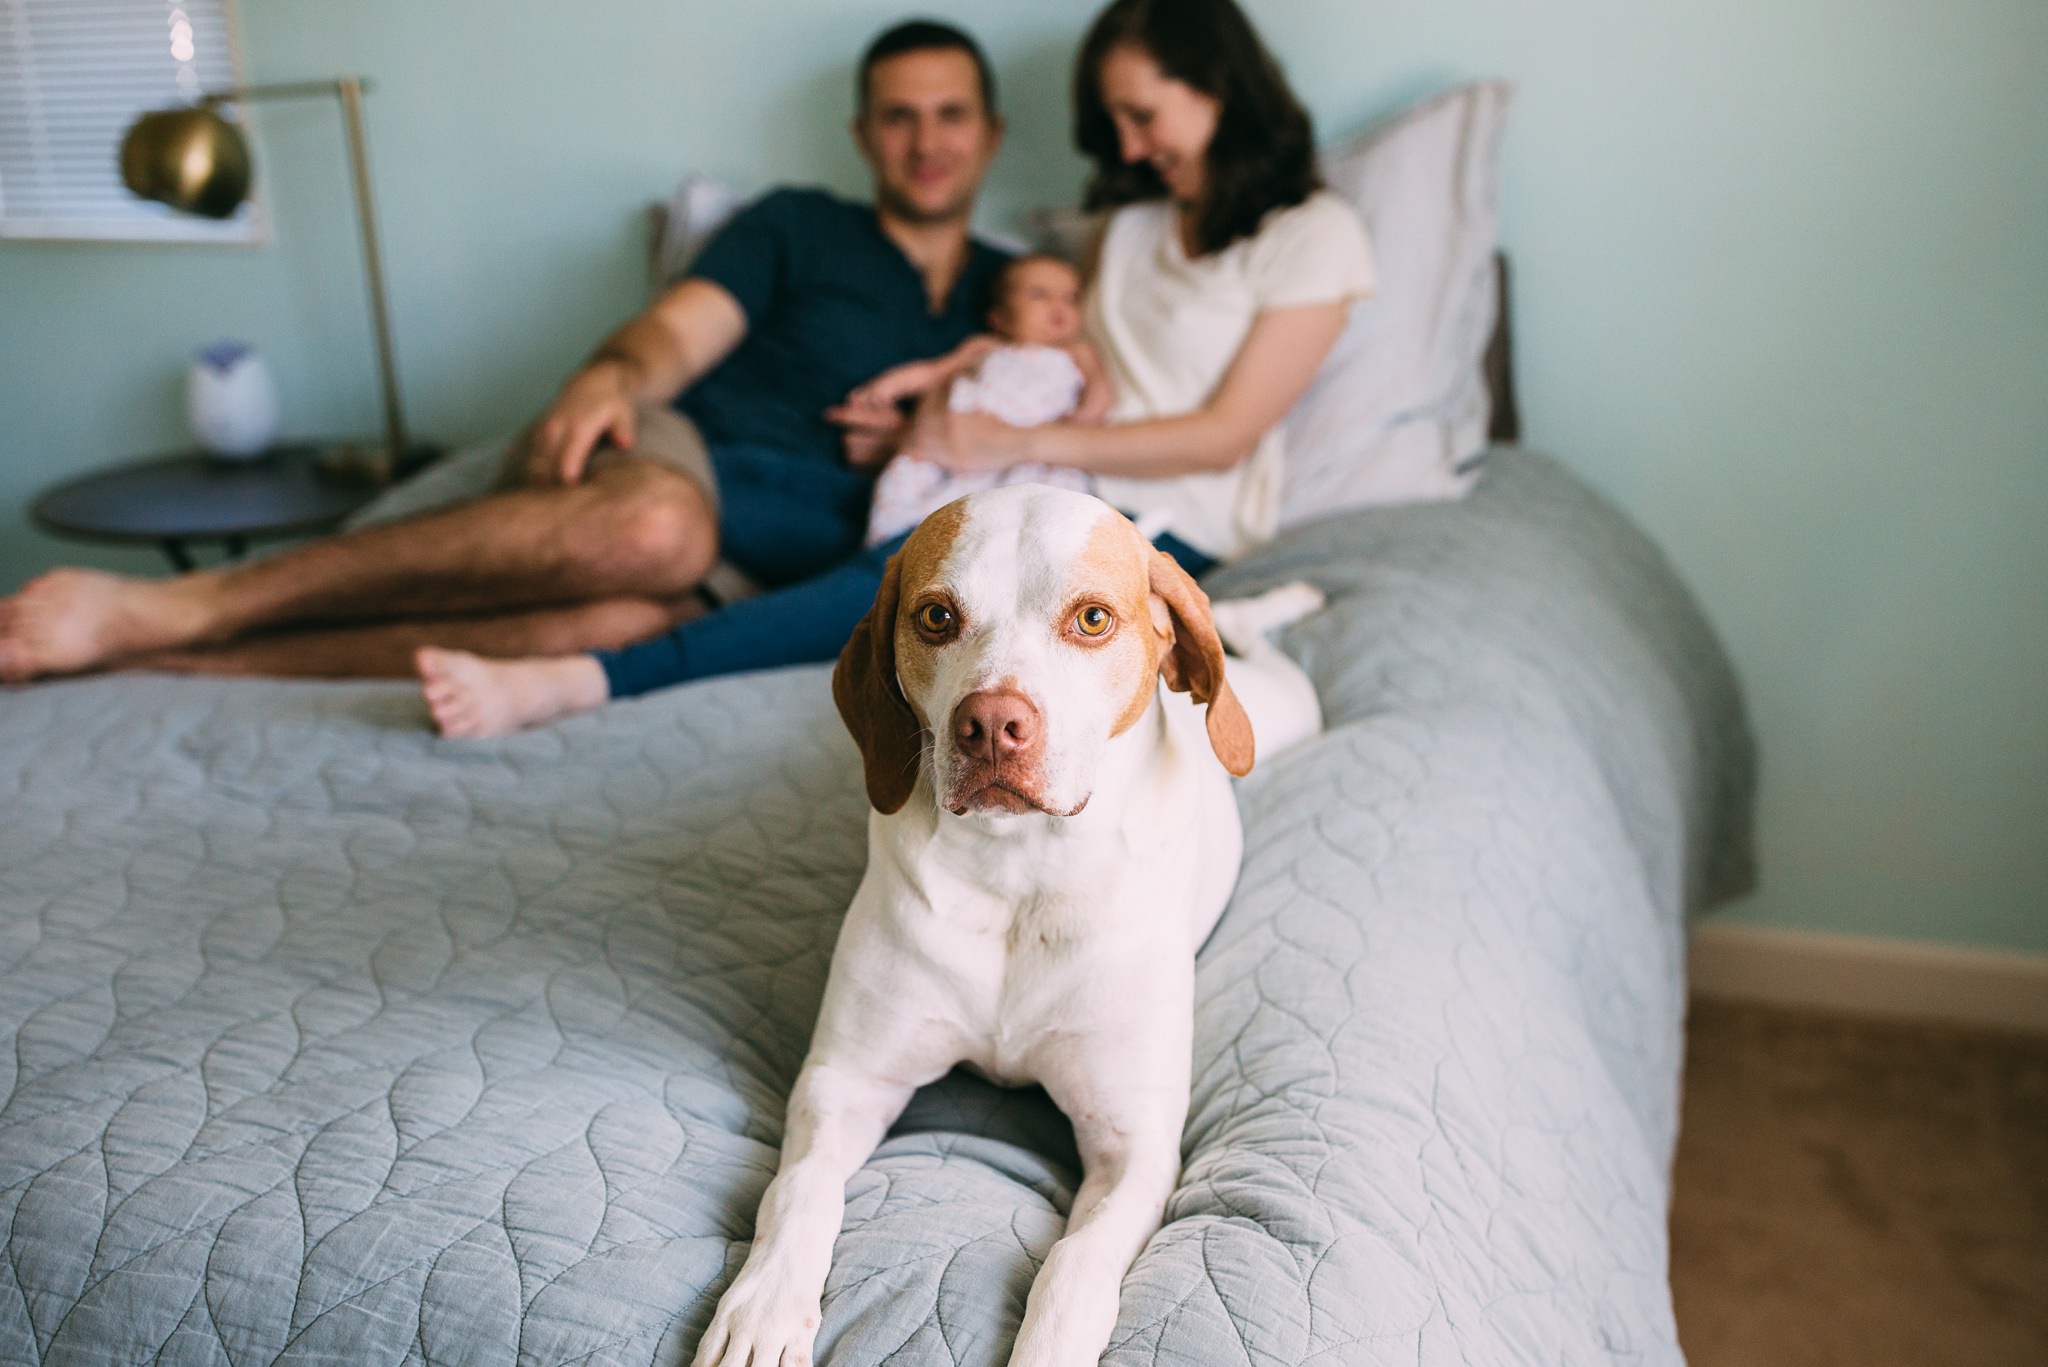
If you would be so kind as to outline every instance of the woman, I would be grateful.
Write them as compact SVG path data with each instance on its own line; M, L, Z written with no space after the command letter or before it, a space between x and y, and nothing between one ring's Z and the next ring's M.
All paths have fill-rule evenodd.
M1148 533L1167 532L1213 560L1232 558L1271 537L1276 530L1283 456L1279 422L1308 386L1342 329L1351 301L1370 293L1375 282L1364 227L1350 207L1321 188L1309 118L1233 0L1118 0L1099 16L1082 48L1075 79L1076 142L1095 165L1085 207L1113 210L1097 245L1088 302L1090 329L1109 364L1118 395L1109 426L1013 429L980 415L929 412L912 438L911 452L961 468L991 468L1026 461L1075 466L1098 475L1097 493L1133 516Z
M1320 187L1311 121L1233 0L1116 0L1093 23L1075 72L1075 142L1094 164L1086 207L1113 210L1093 252L1088 317L1119 394L1108 426L1009 427L993 418L926 404L906 443L907 452L958 469L996 469L1027 461L1078 468L1096 476L1097 489L1195 574L1268 540L1276 528L1284 454L1277 424L1308 386L1341 330L1351 302L1373 289L1370 248L1356 213ZM624 696L714 673L833 659L869 605L896 540L818 579L743 602L622 651L500 663L453 651L421 651L422 690L445 735L495 735Z

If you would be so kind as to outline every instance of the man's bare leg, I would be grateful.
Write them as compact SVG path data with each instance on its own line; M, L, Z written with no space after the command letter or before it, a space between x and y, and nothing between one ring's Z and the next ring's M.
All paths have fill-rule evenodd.
M485 657L504 659L562 655L598 649L616 649L657 634L705 610L701 600L690 594L679 600L621 599L465 617L430 618L280 631L256 635L224 645L145 653L121 660L119 668L213 675L333 678L412 678L417 651L426 646L446 646Z
M569 487L517 489L410 520L328 538L248 565L195 571L164 581L69 569L46 573L0 604L0 682L85 670L141 653L227 641L256 629L296 623L460 614L628 596L668 597L691 589L716 559L716 525L708 498L694 481L669 466L641 458L617 457L595 466L583 482Z
M584 653L495 661L464 651L426 647L417 652L416 662L424 699L441 735L454 738L499 736L603 705L610 697L607 675L595 657Z

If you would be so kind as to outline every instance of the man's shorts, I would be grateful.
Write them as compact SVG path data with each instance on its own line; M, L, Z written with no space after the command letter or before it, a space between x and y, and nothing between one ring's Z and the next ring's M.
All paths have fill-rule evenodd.
M642 458L678 471L700 488L715 519L720 513L719 485L708 448L694 423L671 407L642 404L635 407L635 445L631 452L624 451L606 442L593 453L588 468L594 470L623 459ZM496 485L501 491L526 485L526 461L532 433L531 427L509 446Z

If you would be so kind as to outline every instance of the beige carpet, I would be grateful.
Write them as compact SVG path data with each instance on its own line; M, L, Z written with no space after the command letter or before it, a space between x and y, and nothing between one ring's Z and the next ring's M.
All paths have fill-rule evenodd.
M2048 1367L2048 1040L1862 1022L1714 1003L1696 1003L1692 1017L1672 1227L1672 1275L1681 1343L1694 1367Z

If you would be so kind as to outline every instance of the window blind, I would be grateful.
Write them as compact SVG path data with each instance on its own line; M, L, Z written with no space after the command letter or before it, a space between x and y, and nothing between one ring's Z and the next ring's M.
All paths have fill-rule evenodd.
M200 94L238 84L238 68L230 39L229 0L0 0L0 237L249 242L256 238L252 205L244 205L232 220L212 221L186 216L131 195L121 183L117 164L120 139L135 116L147 110L192 103Z

